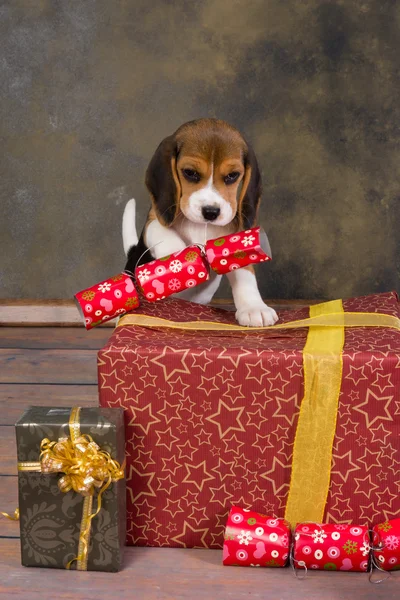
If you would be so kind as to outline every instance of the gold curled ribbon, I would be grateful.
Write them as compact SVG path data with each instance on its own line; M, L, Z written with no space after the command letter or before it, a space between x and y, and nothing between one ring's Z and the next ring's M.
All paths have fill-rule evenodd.
M91 523L101 509L102 503L102 496L111 483L115 482L124 477L123 467L106 452L95 443L90 435L82 435L80 431L80 407L73 407L70 414L69 425L70 437L63 437L54 442L45 437L40 444L41 451L38 462L18 462L18 471L33 471L45 473L63 473L58 482L58 487L64 494L72 490L80 494L84 497L78 549L78 555L67 564L65 568L69 569L74 561L77 561L77 570L87 570L88 551L91 527ZM94 494L98 489L96 511L92 512Z
M4 516L6 518L13 521L19 521L20 516L19 509L20 508L16 508L14 512L14 514L8 514L10 513L0 511L0 514Z

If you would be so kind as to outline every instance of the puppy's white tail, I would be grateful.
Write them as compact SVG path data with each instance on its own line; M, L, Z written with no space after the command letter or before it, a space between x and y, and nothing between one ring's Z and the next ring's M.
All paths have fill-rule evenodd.
M136 203L134 199L130 199L127 203L124 210L122 224L122 228L123 244L125 255L127 255L131 247L138 245L138 238L136 230Z

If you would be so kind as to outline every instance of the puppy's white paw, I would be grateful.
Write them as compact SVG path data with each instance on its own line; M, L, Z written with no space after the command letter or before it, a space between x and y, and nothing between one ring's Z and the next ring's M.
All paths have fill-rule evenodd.
M269 326L273 325L279 320L275 310L263 303L262 304L252 305L241 308L236 312L236 319L240 325L245 326L254 327Z

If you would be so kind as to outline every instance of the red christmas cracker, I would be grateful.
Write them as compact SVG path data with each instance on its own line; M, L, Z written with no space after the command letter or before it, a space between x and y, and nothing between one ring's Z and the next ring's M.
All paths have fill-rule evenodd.
M223 550L223 565L229 565L275 567L285 567L288 562L291 537L290 526L284 519L278 519L237 507L232 507L229 514L225 532Z
M212 269L219 274L225 274L229 272L249 265L271 260L271 252L267 236L264 230L258 226L248 230L207 241L205 248L207 259Z
M147 300L153 302L163 299L171 295L196 286L208 280L209 277L208 266L199 247L194 245L172 254L150 262L140 266L135 269L135 278Z
M400 518L389 521L386 521L373 527L373 555L375 564L381 569L388 571L400 569Z
M294 539L293 560L296 569L308 569L336 571L359 571L366 572L369 566L370 546L369 532L367 527L359 525L333 524L322 524L304 523L296 526Z
M139 306L139 298L131 277L125 273L121 273L75 294L74 298L87 330L132 310Z

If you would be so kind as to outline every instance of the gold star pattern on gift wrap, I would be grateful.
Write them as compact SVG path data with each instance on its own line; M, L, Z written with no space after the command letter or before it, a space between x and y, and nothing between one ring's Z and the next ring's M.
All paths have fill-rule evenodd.
M240 442L237 438L236 434L232 434L231 438L227 438L222 440L225 446L225 453L234 452L232 453L238 454L240 453L240 449L243 445L244 447L244 442Z
M198 500L199 492L194 492L189 489L188 488L184 496L182 496L182 500L185 502L187 507L198 504Z
M268 403L273 401L272 399L267 397L265 390L260 390L262 391L256 392L252 391L251 393L253 397L253 402L252 400L251 406L258 406L264 411L268 410L267 409L266 407Z
M198 385L198 389L201 390L208 396L214 391L219 391L219 386L215 384L217 383L215 382L216 376L208 378L203 375L201 375L201 383L202 384Z
M253 412L249 412L245 413L248 418L246 425L246 427L254 426L258 431L260 431L263 425L268 419L262 413L260 408L257 409L257 410Z
M364 364L370 369L371 373L376 373L374 372L379 371L383 370L383 368L382 364L384 360L384 357L380 358L373 356L372 356L370 360Z
M330 482L329 493L332 498L335 496L341 496L342 494L342 488L344 484L345 483L338 483L334 481L332 481Z
M158 530L160 529L161 525L155 518L150 519L152 520L147 521L146 526L146 530L145 528L146 533L150 531L152 531L156 534L158 534Z
M298 377L302 378L303 376L303 366L301 362L298 362L294 359L291 365L286 367L286 368L290 375L290 378L293 379L294 377Z
M225 508L226 504L229 503L229 500L232 496L232 494L227 492L226 485L225 483L220 486L215 488L210 486L211 498L209 499L209 503L216 503L220 504L222 508Z
M394 459L392 459L392 461L390 465L389 464L389 468L392 472L394 477L396 477L399 472L400 474L400 461L398 461Z
M190 440L186 440L186 442L185 443L181 445L177 444L177 446L179 454L179 459L186 458L187 458L191 461L193 461L193 454L199 450L196 447L191 445Z
M396 451L396 448L393 447L391 443L389 443L384 446L383 445L381 449L380 456L381 458L385 458L392 459Z
M360 521L366 520L368 522L372 522L376 520L376 518L381 516L381 512L377 509L376 504L373 500L369 505L364 506L360 504Z
M128 407L133 416L131 420L128 424L128 426L133 427L137 427L141 429L147 435L152 425L153 425L161 421L153 415L152 410L152 404L150 403L145 406L141 408L137 407Z
M196 465L192 465L186 464L184 465L187 471L186 477L182 480L182 483L190 483L196 486L200 493L203 490L204 484L208 481L214 480L214 476L209 473L206 469L206 462L205 460L200 463Z
M153 375L148 371L146 371L144 375L139 377L140 380L143 381L143 385L146 387L156 387L155 381L157 380L157 375Z
M368 380L368 379L364 372L365 366L355 367L351 364L349 368L349 373L348 373L343 377L346 379L352 380L356 386L357 385L358 385L360 381L364 380Z
M335 499L335 503L331 506L331 511L336 512L340 517L344 516L346 512L352 512L352 508L349 506L350 502L350 499L348 498L341 499L340 497L336 497Z
M375 422L380 420L389 421L393 420L388 408L393 399L393 395L382 397L375 394L372 390L368 389L366 395L365 401L355 406L354 405L354 410L364 415L367 427L369 430ZM365 406L365 410L360 409ZM369 418L373 415L373 418Z
M346 422L340 425L343 429L346 436L350 434L357 434L357 428L359 424L360 423L351 421L349 417Z
M294 442L290 443L286 442L287 441L282 441L282 445L281 449L277 452L277 454L281 454L285 457L288 462L292 460Z
M264 368L262 364L263 361L261 359L255 363L246 363L247 372L246 379L247 380L255 379L253 380L257 381L260 385L263 385L263 378L268 376L270 374L270 370Z
M179 402L181 406L181 411L188 411L191 415L192 411L192 408L197 405L196 404L191 398L192 397L188 396L185 398L179 399Z
M132 485L128 486L128 489L132 505L135 504L139 498L148 496L149 497L155 497L156 494L152 487L152 482L156 474L155 472L147 473L143 473L139 471L133 466L131 465L129 470L129 474L127 477L127 481L132 481Z
M135 462L142 466L143 470L146 470L147 467L152 464L155 464L155 462L152 458L152 450L145 452L143 450L139 449L138 451L138 455Z
M183 528L181 533L171 538L172 541L175 542L183 547L187 547L186 543L180 538L186 539L189 534L190 538L190 533L195 534L202 534L200 538L201 543L201 547L207 548L207 543L206 545L205 539L210 528L195 528L190 525L187 521L184 521ZM196 548L200 546L192 546Z
M204 445L209 445L211 444L210 439L213 435L211 433L207 433L204 429L201 429L198 433L193 436L198 439L198 444L199 446Z
M266 466L266 459L263 459L259 458L255 461L255 465L260 469L261 468L265 468Z
M150 505L147 498L146 498L140 503L136 502L135 507L137 512L136 513L136 517L145 516L143 517L150 518L151 514L156 508L157 507Z
M144 393L142 389L141 391L136 385L134 380L129 386L121 388L123 393L124 393L124 406L128 405L128 407L131 402L133 402L137 404L139 403L140 396Z
M169 545L169 536L168 534L164 535L160 533L159 533L155 539L156 544L160 547L168 547Z
M107 363L103 359L104 357L111 367L115 367L116 363L121 362L126 364L125 351L120 347L110 344L106 350L101 350L101 358L99 358L99 365L104 365Z
M233 372L234 374L234 369L228 369L224 366L223 366L221 371L216 376L221 378L221 383L224 383L230 381L234 381Z
M172 515L170 516L174 519L176 514L185 512L180 503L182 499L172 500L168 497L167 502L167 503L163 510L168 513Z
M197 527L198 526L199 526L202 521L209 521L210 517L206 513L207 508L205 507L200 507L198 508L194 506L192 506L191 512L188 516L188 519L190 519L194 521Z
M381 444L381 445L385 445L386 441L386 438L391 435L391 432L385 429L382 423L380 423L377 427L373 428L369 428L369 430L372 434L371 443L377 442Z
M274 455L272 462L272 468L264 473L260 475L260 477L270 482L272 485L274 495L277 496L281 490L282 490L290 485L284 482L279 487L274 477L268 476L274 473L276 469L276 465L280 466L282 470L281 473L285 474L285 471L290 473L291 469L291 464L285 464ZM289 476L285 476L286 481L289 481Z
M251 351L243 348L238 349L233 352L231 348L224 348L219 354L217 358L222 359L230 360L237 370L240 360L252 353ZM243 350L240 354L239 350Z
M136 368L140 370L145 368L149 368L148 362L148 358L147 356L143 356L136 352L136 359L131 363L136 365Z
M181 434L186 434L187 432L187 428L188 428L187 424L181 423L180 424L176 429Z
M201 403L201 407L203 410L205 412L212 409L212 403L208 401L204 400L202 404Z
M131 429L133 430L127 430L129 434L127 442L126 441L127 446L131 446L133 450L133 454L135 454L138 448L142 448L146 447L144 441L146 436L137 436L135 430Z
M203 415L201 414L197 414L194 412L192 412L191 417L187 419L188 422L192 424L193 428L195 428L198 426L204 426L203 419Z
M236 400L239 399L243 399L246 397L245 396L242 392L242 384L236 385L238 386L234 386L228 382L227 386L227 390L223 393L223 397L229 398L231 400L232 404L235 404Z
M166 391L160 388L155 393L155 394L159 400L165 399L166 395Z
M400 401L395 401L395 404L396 408L394 412L394 415L400 415Z
M173 404L165 400L164 405L162 409L158 411L158 414L163 416L165 420L167 425L172 421L175 420L181 421L182 419L178 411L182 409L181 403Z
M164 446L168 451L172 452L171 451L172 446L176 444L179 440L179 438L173 435L171 427L170 427L163 431L156 431L157 440L154 444L159 447Z
M219 533L211 533L211 542L210 546L215 549L224 547L223 546L223 532Z
M381 492L376 492L376 496L379 498L378 503L377 502L378 507L384 505L388 506L388 509L392 507L393 500L397 499L397 494L391 494L389 487L387 487Z
M272 431L272 435L274 435L279 442L282 439L286 439L290 436L288 436L289 427L283 427L282 425L278 424L274 431Z
M172 531L177 531L177 527L176 523L172 522L169 522L169 523L166 528L167 528L170 533L174 532Z
M370 500L372 494L379 486L373 483L371 479L371 475L370 474L363 478L354 478L354 482L356 486L353 492L355 494L362 494L366 496Z
M235 491L239 489L241 489L242 483L242 481L234 480L232 483L232 487Z
M213 361L209 358L208 358L205 349L204 351L197 353L191 353L192 361L192 368L198 368L202 370L204 372L206 371L209 364L212 364Z
M282 378L282 376L280 372L278 372L276 376L272 378L268 378L267 383L269 387L269 392L277 391L281 394L285 393L284 392L285 387L289 384L289 382Z
M215 446L213 446L210 451L210 453L214 456L212 457L219 456L222 448Z
M177 462L175 454L171 454L173 455L169 458L162 457L161 459L163 464L163 472L170 472L174 477L175 475L177 470L181 468L182 468L182 464Z
M367 447L364 450L364 455L356 460L364 465L364 470L368 473L372 469L378 467L383 467L379 460L380 454L381 454L381 450L374 452Z
M271 436L271 434L266 434L268 435L263 436L258 433L256 433L256 440L253 444L253 448L258 448L262 454L268 449L270 448L274 448L274 444L272 444L270 440Z
M191 386L188 384L184 384L181 377L176 377L178 378L173 381L169 381L168 384L170 388L170 395L177 395L182 397L182 399L185 395L186 390Z
M331 474L335 474L342 478L342 479L346 483L351 472L360 470L359 468L352 460L352 451L350 450L342 455L333 454L332 461ZM335 471L334 467L339 463L339 469ZM352 468L349 467L352 466Z
M165 381L167 381L176 373L191 373L185 362L190 349L176 349L170 346L165 346L161 354L152 359L149 361L160 367L163 371Z
M142 525L137 524L135 521L130 521L127 530L127 537L132 543L132 545L137 545L139 541L143 540L145 542L147 541L147 537L144 532L146 527L146 523Z
M238 407L230 407L220 398L217 412L207 417L206 420L216 425L218 429L220 439L224 438L230 431L246 431L240 420L242 414L245 408L244 406Z
M244 453L242 453L242 454L238 456L234 456L233 459L235 464L235 468L236 472L240 469L243 469L244 472L248 471L247 470L247 466L251 461L245 457Z
M387 480L387 472L385 472L381 470L381 471L377 473L377 478L378 478L380 482L386 480Z
M376 377L372 385L378 388L380 393L384 393L387 387L388 389L392 388L393 386L390 373L386 374L382 374L378 372L377 374L376 372Z
M218 465L211 468L211 471L215 472L217 476L216 479L222 482L228 477L235 477L235 470L234 472L235 460L229 462L224 460L220 457L218 457Z
M298 394L296 393L288 398L283 398L276 396L276 402L278 406L276 410L273 415L273 418L283 418L287 421L290 426L292 426L299 413L300 408L298 402Z
M126 382L118 377L116 373L116 368L110 373L106 373L100 372L101 382L101 387L103 390L107 389L111 390L113 394L116 394L117 388Z
M158 486L157 491L164 491L169 495L171 494L171 490L175 488L178 484L174 481L172 479L171 473L168 473L166 477L160 478L162 477L158 477Z

